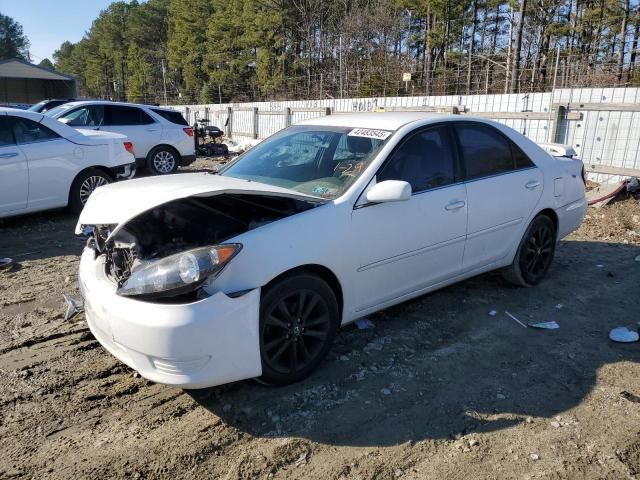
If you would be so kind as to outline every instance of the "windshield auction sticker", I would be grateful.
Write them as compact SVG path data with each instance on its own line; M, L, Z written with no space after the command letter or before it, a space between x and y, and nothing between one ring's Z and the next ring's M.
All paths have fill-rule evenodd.
M348 136L357 136L362 137L373 138L383 140L390 136L392 132L384 130L363 128L357 128L352 130L348 134Z

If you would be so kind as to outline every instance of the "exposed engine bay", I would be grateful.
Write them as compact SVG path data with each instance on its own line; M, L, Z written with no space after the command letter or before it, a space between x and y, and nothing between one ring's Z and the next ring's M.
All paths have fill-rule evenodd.
M149 261L162 258L194 248L215 245L245 232L310 209L320 205L320 203L270 195L223 194L209 197L189 197L176 200L155 207L133 218L117 232L113 238L109 237L117 225L96 225L91 228L92 234L89 244L97 253L105 255L105 274L120 287L130 276L133 270Z

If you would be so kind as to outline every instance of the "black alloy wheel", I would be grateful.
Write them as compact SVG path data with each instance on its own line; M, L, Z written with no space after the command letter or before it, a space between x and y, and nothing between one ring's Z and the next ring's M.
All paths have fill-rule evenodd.
M512 265L503 272L505 279L511 283L521 286L531 286L539 284L549 270L554 258L557 232L553 221L547 216L541 214L534 218L527 230L520 244Z
M301 273L286 278L266 290L261 301L260 336L260 346L263 371L262 380L268 383L281 384L293 383L307 376L322 360L328 351L335 335L337 328L339 312L335 295L325 281L312 273Z

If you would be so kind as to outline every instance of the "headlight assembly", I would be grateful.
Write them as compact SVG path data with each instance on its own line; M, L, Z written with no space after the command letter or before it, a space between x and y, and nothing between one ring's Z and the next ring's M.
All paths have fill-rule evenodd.
M174 296L190 292L196 289L207 279L218 274L226 265L241 249L241 244L224 244L216 246L197 248L143 264L133 270L128 278L116 292L122 296L138 296L161 297Z

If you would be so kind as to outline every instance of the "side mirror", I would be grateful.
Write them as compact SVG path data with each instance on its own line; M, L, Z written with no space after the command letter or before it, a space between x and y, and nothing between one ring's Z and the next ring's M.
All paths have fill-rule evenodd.
M410 199L412 192L411 186L408 182L396 180L387 180L376 184L366 194L366 200L369 202L378 203L382 203L400 201L406 201Z

